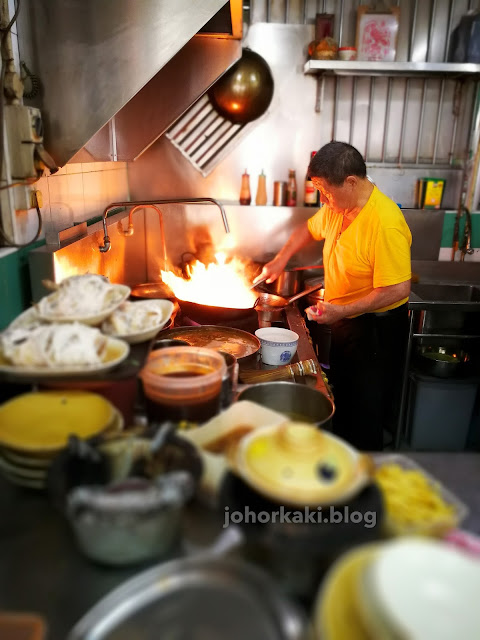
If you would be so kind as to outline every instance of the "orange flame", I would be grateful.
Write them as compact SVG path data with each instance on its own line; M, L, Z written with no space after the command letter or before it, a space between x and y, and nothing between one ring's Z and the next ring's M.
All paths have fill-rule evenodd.
M168 285L179 299L205 305L232 308L249 308L253 306L258 295L250 289L251 283L247 280L244 262L238 258L233 258L227 263L225 253L215 253L216 263L211 263L207 265L198 261L187 267L190 279L186 280L170 271L161 271L161 276L164 283Z

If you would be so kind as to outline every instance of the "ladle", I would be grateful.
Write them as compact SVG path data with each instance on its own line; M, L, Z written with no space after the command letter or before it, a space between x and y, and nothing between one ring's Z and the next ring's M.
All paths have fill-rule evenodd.
M287 306L297 300L323 287L322 282L315 285L306 289L295 295L288 298L273 294L267 293L261 293L257 299L254 306L258 310L276 308L282 308Z

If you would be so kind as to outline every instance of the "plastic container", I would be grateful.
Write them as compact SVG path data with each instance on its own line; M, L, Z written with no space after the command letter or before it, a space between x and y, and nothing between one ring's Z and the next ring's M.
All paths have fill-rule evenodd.
M356 60L357 58L357 49L354 47L340 47L338 50L338 58L341 60L345 61Z
M192 422L203 422L214 416L219 409L222 381L226 374L227 368L224 357L213 349L179 346L151 352L145 365L139 375L142 380L148 418L155 420L186 420Z
M386 534L394 536L405 535L421 535L435 537L442 537L450 531L458 527L467 516L469 512L469 508L436 479L411 459L401 454L379 454L374 456L374 462L377 469L385 465L398 465L404 470L417 471L421 473L434 490L436 490L446 504L454 507L454 514L450 516L442 516L408 525L395 520L394 516L386 509L384 526Z

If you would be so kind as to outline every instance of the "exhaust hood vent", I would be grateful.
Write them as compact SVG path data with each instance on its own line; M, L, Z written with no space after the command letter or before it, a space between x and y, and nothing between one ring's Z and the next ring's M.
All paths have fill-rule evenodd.
M167 130L241 55L242 0L203 0L192 5L191 0L92 0L23 0L18 22L21 57L40 79L43 87L42 96L31 104L41 109L45 128L45 145L59 167L72 159L78 161L133 160Z
M167 132L166 136L171 142L194 167L206 178L214 169L256 125L258 121L251 122L247 124L234 124L223 117L214 109L207 95L203 95Z

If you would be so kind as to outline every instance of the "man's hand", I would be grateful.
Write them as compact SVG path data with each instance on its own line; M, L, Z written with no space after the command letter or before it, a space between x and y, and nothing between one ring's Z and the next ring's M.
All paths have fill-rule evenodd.
M306 313L309 320L314 321L320 324L331 324L347 316L344 305L335 305L325 302L318 302L317 304L307 308Z
M253 285L261 281L266 281L267 283L271 283L275 281L283 272L289 259L283 259L277 255L273 260L266 264L264 266L260 275L256 277L253 281Z

